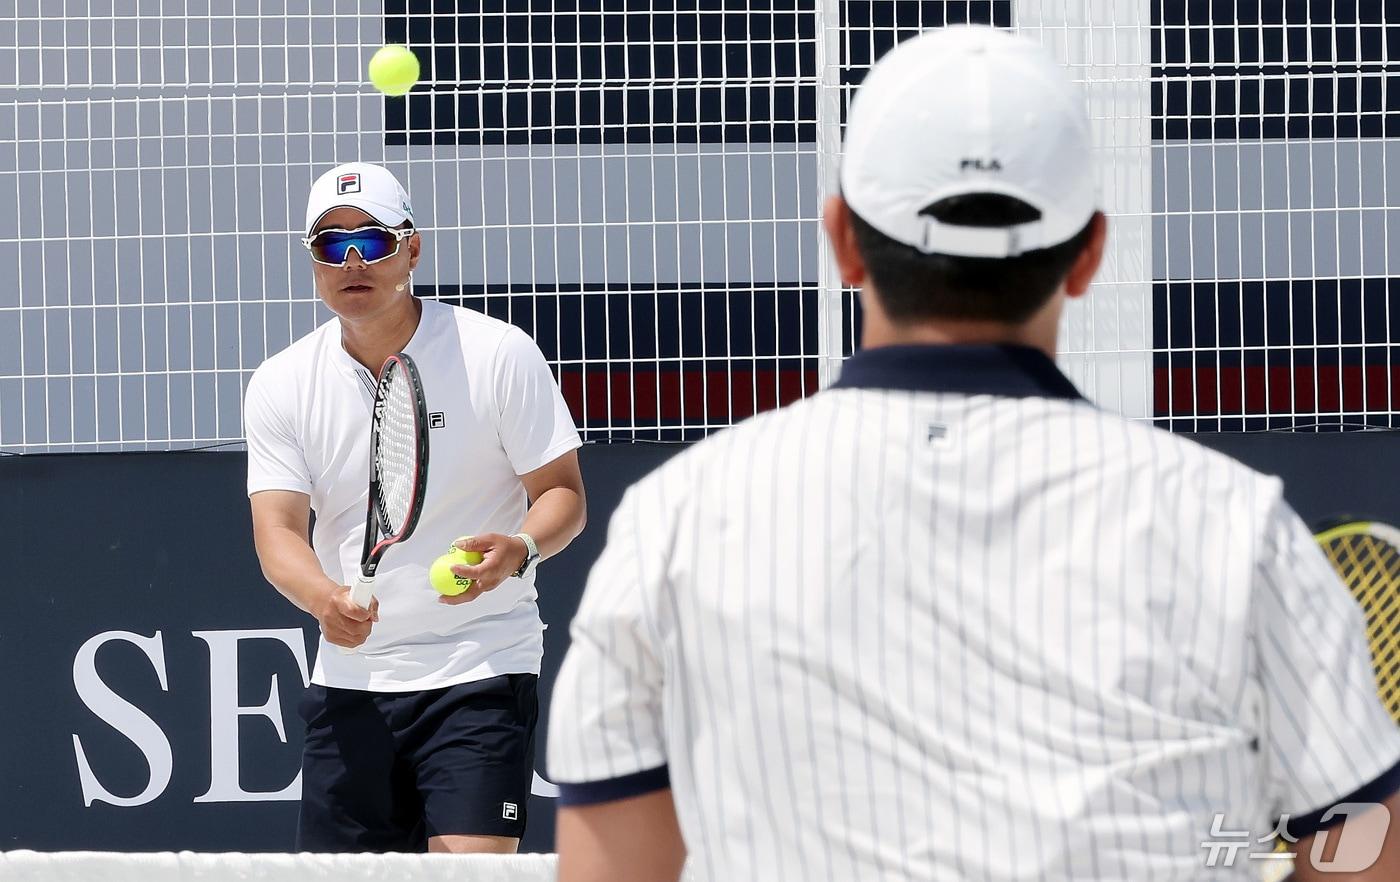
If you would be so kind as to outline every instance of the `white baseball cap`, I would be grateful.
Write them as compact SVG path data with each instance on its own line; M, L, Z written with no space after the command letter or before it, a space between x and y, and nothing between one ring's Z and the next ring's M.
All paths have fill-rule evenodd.
M321 217L330 210L340 207L353 207L364 211L381 224L391 228L413 219L412 209L407 192L391 172L382 166L360 162L353 162L338 166L323 174L313 183L308 199L306 218L306 231L309 236Z
M1005 31L983 26L957 26L928 31L895 47L874 66L860 86L849 114L841 176L842 195L852 210L875 229L922 252L974 257L1002 258L1063 243L1082 230L1098 207L1090 127L1083 98L1060 65L1038 44ZM1007 227L978 227L944 223L924 211L947 197L989 192L1014 197L1039 210L1040 219Z

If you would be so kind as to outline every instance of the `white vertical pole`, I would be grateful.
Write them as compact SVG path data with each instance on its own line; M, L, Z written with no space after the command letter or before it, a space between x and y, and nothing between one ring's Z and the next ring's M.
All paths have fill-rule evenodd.
M816 50L818 69L816 114L818 199L815 207L820 212L828 196L839 191L837 173L841 152L841 25L839 0L816 0ZM819 231L818 356L819 383L824 389L837 378L845 349L842 337L844 293L831 249L823 231Z
M1105 408L1136 419L1153 416L1152 305L1150 6L1147 0L1017 0L1012 21L1018 31L1045 44L1069 69L1085 91L1099 155L1101 206L1109 218L1109 242L1103 265L1088 298L1071 302L1062 321L1059 364L1088 397Z

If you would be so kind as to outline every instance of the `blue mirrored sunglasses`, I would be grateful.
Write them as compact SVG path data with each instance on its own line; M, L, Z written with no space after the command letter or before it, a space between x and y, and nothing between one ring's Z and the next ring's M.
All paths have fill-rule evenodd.
M393 229L377 226L368 226L353 230L329 229L319 231L312 236L303 238L302 243L310 252L313 260L324 265L341 267L346 264L350 250L354 249L366 264L373 264L393 256L398 252L401 241L417 232L413 228Z

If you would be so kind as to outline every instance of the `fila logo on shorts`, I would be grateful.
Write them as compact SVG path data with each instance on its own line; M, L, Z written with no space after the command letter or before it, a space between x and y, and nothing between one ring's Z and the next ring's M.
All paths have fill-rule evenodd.
M337 181L337 194L342 195L361 192L361 177L359 173L348 173L338 176Z

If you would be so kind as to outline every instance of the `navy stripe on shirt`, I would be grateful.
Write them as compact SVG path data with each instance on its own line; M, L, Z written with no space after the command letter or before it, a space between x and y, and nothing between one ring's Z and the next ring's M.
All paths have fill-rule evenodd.
M1325 817L1339 804L1363 804L1380 803L1400 790L1400 761L1379 776L1338 801L1333 805L1300 816L1290 816L1286 828L1290 835L1301 839L1340 824L1350 816L1343 812L1330 817Z
M663 766L614 778L596 781L558 785L560 790L559 805L564 806L588 805L619 800L641 795L670 787L668 766Z

